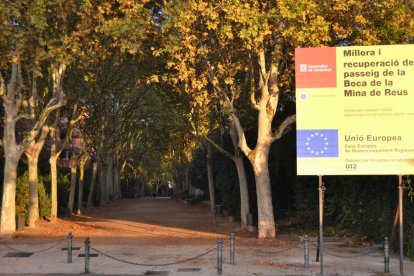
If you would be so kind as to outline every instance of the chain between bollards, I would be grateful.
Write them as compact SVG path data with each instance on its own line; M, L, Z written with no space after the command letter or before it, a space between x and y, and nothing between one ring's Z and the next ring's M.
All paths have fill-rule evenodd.
M230 238L230 264L234 264L235 262L235 237L234 233L231 233Z
M307 235L305 235L304 240L304 266L305 268L309 268L309 239Z
M219 237L217 243L217 274L220 275L222 274L222 247L223 241L222 237Z
M385 237L384 244L384 273L390 273L389 264L389 242L387 237Z
M68 259L68 263L72 263L72 232L69 232L68 235L67 247Z
M90 249L90 240L88 236L85 240L85 273L90 273L89 266L89 261L90 261L89 259L90 255L89 257Z

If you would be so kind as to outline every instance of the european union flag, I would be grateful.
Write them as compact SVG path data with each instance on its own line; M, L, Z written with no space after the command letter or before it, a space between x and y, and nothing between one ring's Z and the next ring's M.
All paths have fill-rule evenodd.
M320 157L338 157L338 129L314 129L312 130L297 130L297 157L309 157L313 158Z

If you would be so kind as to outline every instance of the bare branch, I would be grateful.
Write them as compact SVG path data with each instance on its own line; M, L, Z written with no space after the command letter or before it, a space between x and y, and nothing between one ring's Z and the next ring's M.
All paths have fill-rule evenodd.
M37 83L36 78L34 72L32 75L32 92L30 97L28 101L28 105L31 115L31 116L34 120L36 111L37 95L38 95L37 90Z
M280 139L280 138L291 130L293 129L293 125L296 121L296 114L295 114L286 118L279 126L273 134L272 141L272 142L277 140Z
M49 133L49 126L45 125L42 127L41 134L39 140L45 140L47 136Z
M261 109L257 102L255 98L255 89L252 89L250 95L250 99L252 106L252 108L256 110L260 110Z
M7 89L5 92L4 97L6 98L4 103L8 105L10 105L10 107L14 106L15 102L16 92L17 78L18 64L14 63L12 63L12 71L9 82L7 85ZM15 113L12 115L14 116L17 114Z
M20 114L14 118L14 121L15 123L22 119L27 119L29 120L34 119L30 116L32 115L25 114Z
M231 154L227 151L225 150L217 144L212 140L206 136L204 136L204 139L211 145L219 152L230 159L234 160L235 156Z
M262 47L259 51L258 55L259 61L258 59L259 67L260 79L262 83L263 84L267 82L265 80L268 78L267 75L265 63L265 56L264 47Z
M16 77L17 83L17 88L16 90L17 94L15 98L18 99L15 101L16 113L17 115L22 105L23 99L23 94L22 90L23 86L23 79L22 74L21 65L19 62L17 65L17 79Z
M30 143L34 140L39 133L42 127L49 116L50 113L56 109L57 109L64 105L62 102L56 102L56 98L52 98L45 107L40 115L38 120L31 130L29 135L24 139L21 145L22 145L22 149L20 150L25 150Z
M227 151L225 150L217 144L212 140L205 135L201 134L201 135L194 133L196 132L191 132L191 133L198 141L202 143L203 141L204 140L208 142L211 145L219 152L230 159L234 160L235 156L231 154Z
M270 75L269 84L270 94L274 95L278 94L279 90L278 85L278 67L276 63L274 62L271 63Z
M238 145L239 147L246 156L249 157L249 156L252 151L247 144L247 142L245 136L244 131L242 127L238 118L235 113L231 113L230 116L231 123L233 123L236 128L237 133L238 137Z
M69 124L72 125L76 124L76 123L82 119L85 113L84 111L81 111L77 118L70 120Z
M248 78L249 78L250 88L250 99L252 106L252 108L256 110L260 110L261 109L257 102L256 97L255 91L256 91L254 75L254 70L253 66L250 62Z

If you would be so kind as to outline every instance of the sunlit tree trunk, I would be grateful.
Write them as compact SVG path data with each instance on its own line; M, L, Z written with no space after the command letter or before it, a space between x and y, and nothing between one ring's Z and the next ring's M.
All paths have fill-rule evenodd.
M57 148L57 136L56 131L57 127L60 122L60 113L58 109L55 120L54 125L49 127L51 144L49 164L50 164L51 176L51 217L50 219L51 223L55 223L57 221L58 207L58 199L57 195L58 185L57 180L58 176L57 165L57 161L65 146L66 145L62 145L60 149ZM65 71L66 66L64 64L60 64L58 69L54 66L51 67L52 71L53 89L55 95L59 95L61 100L63 96L62 87L62 81L63 75Z
M58 206L57 191L57 163L58 155L56 141L56 128L54 127L50 127L50 140L51 144L50 149L50 156L49 160L51 175L51 218L50 216L51 223L55 223L57 219Z
M83 207L83 194L84 178L85 164L87 160L87 157L83 156L80 161L79 168L79 181L78 198L77 213L78 215L82 213Z
M284 119L277 129L273 133L272 126L272 122L277 110L279 96L278 79L278 64L271 61L269 71L267 71L265 52L264 47L258 51L258 61L260 73L259 87L261 92L259 101L256 101L254 94L251 96L252 104L258 112L258 130L255 150L251 150L247 144L245 136L239 120L235 112L231 112L231 119L237 129L238 137L238 145L241 150L248 158L253 168L255 177L258 212L258 238L271 238L275 237L276 233L269 174L268 165L268 157L271 145L275 141L281 137L290 126L294 123L296 119L295 114Z
M247 179L245 169L242 153L238 147L237 135L237 131L233 123L230 126L230 134L232 141L234 150L234 154L232 158L236 166L238 176L240 195L240 207L241 225L242 230L247 227L247 216L250 212L249 194L248 187Z
M14 234L16 230L15 215L16 214L15 207L16 186L17 176L17 168L19 160L18 157L18 153L11 151L7 151L5 146L5 164L4 171L3 194L2 200L1 219L1 232L0 230L2 236L9 236ZM3 143L6 141L3 139Z
M98 165L96 159L93 163L93 169L91 182L88 196L87 205L87 209L88 209L92 208L93 204L93 198L95 185L97 177L97 171Z
M49 131L47 126L44 126L38 141L32 141L29 145L25 152L25 154L28 160L29 180L29 213L28 224L29 228L34 228L39 218L39 205L38 182L38 162L39 156L47 137Z
M257 200L258 208L258 234L259 238L271 237L275 237L276 233L275 224L272 201L272 193L270 187L270 180L268 168L268 156L270 148L270 144L265 143L262 145L257 145L255 151L255 157L253 165L253 170L255 175L256 187Z
M3 98L3 105L5 113L4 124L4 132L2 141L4 150L5 160L4 175L3 186L2 207L1 211L0 234L3 236L8 236L13 235L16 229L15 218L16 213L15 208L16 185L17 177L17 171L18 163L23 152L17 143L15 134L16 118L18 111L17 95L18 77L18 64L12 64L12 74L6 90L5 82L0 72L0 93Z
M38 182L38 156L34 156L30 154L26 154L28 160L29 182L29 211L28 224L29 228L34 228L36 225L36 223L39 219L39 205Z
M49 160L50 167L51 173L51 217L50 219L52 223L55 223L57 219L58 206L57 191L57 160L56 156L51 156Z
M0 96L2 100L5 114L4 119L4 128L3 143L5 158L5 164L3 188L2 207L0 225L0 235L13 235L16 229L15 220L16 211L15 206L17 171L18 163L23 153L31 142L35 140L48 117L52 111L62 106L61 98L61 94L55 94L43 109L32 128L23 139L19 145L16 141L16 122L23 117L19 115L19 110L21 106L23 96L21 90L23 81L22 80L20 64L12 63L10 80L6 87L3 76L0 71ZM63 74L64 66L57 70Z

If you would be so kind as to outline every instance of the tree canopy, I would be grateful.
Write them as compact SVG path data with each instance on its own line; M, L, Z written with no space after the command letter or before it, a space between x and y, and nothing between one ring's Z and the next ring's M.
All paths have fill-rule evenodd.
M284 136L294 130L295 122L294 48L304 47L414 43L414 4L406 0L296 0L224 0L218 1L196 0L156 1L146 0L34 0L1 1L0 6L0 94L2 98L4 127L2 143L5 163L0 235L14 233L15 198L18 162L29 144L40 139L42 127L48 128L54 146L49 163L54 164L64 146L73 145L72 129L77 129L85 144L80 153L73 153L71 164L74 169L88 158L96 164L98 179L95 197L103 202L120 197L123 179L135 178L144 183L174 181L182 193L189 190L193 158L197 159L196 150L203 146L202 138L216 143L216 149L224 148L239 157L235 163L253 175L240 193L249 191L251 195L241 199L257 204L252 210L257 213L258 237L274 237L276 233L274 207L279 205L280 197L274 194L276 188L294 181L276 183L274 166L290 160L284 152L271 150L276 145L284 142ZM52 196L52 216L56 214L56 190ZM236 148L227 147L225 142L230 136ZM68 133L67 137L58 137L57 130ZM51 167L52 182L58 178Z

